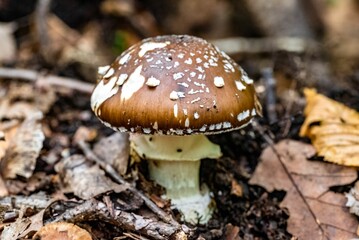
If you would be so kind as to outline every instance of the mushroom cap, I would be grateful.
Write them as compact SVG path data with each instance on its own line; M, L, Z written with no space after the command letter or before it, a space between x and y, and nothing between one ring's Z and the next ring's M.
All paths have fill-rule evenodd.
M260 105L257 99L252 81L238 64L233 61L228 55L203 39L186 35L170 35L148 38L134 45L124 52L109 66L99 68L100 79L93 92L91 99L91 107L98 118L106 125L119 132L133 132L147 134L185 135L196 133L209 134L233 130L245 126L260 110Z

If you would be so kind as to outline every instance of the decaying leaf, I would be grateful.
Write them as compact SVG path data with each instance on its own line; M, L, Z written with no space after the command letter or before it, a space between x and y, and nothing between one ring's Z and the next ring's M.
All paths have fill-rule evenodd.
M329 191L329 187L334 186L348 184L354 181L357 177L357 173L355 169L350 168L323 162L309 161L306 159L315 153L315 149L311 145L289 140L284 140L274 146L275 151L270 147L264 150L261 156L261 162L257 167L250 181L251 184L257 184L263 186L267 191L280 190L286 190L286 195L280 206L289 209L288 231L300 239L326 239L325 235L329 239L349 239L356 236L357 220L345 208L345 197L341 194ZM284 169L280 162L280 158L285 167ZM290 178L290 177L294 180L294 185Z
M349 108L344 105L319 94L313 89L305 89L304 93L306 97L307 103L305 110L306 119L300 131L301 136L306 136L310 138L319 156L323 156L325 160L339 164L350 166L359 166L359 113L354 110Z
M29 218L30 222L30 224L19 236L19 238L24 238L29 234L38 231L43 225L43 217L45 210L41 210L41 211L34 215Z
M5 227L1 235L1 240L15 240L30 226L31 222L30 218L28 218L24 217L25 212L25 208L22 208L19 212L19 216L16 220L16 221Z
M111 53L103 44L101 36L101 26L96 22L89 22L82 33L70 27L62 20L54 14L49 14L47 21L48 34L49 40L47 46L41 46L44 48L43 55L48 62L64 66L71 63L79 63L81 72L83 74L90 79L96 75L98 66L104 65L112 59Z
M0 120L5 119L23 119L31 115L35 112L41 111L46 114L56 99L56 95L54 89L50 88L38 88L33 84L29 84L14 82L11 83L6 92L6 97L0 99Z
M113 182L107 177L105 175L104 171L100 169L98 165L94 165L87 161L83 155L74 155L62 160L56 165L55 169L60 175L64 184L67 188L67 192L73 192L77 196L83 199L89 199L102 193L112 190L116 192L120 192L128 189L125 186L117 184Z
M128 164L130 148L129 145L129 138L128 134L124 133L120 133L116 132L110 136L101 140L95 144L94 149L95 154L99 156L105 161L116 169L119 174L123 175L126 173Z
M13 139L11 140L3 158L0 163L1 174L4 179L14 179L18 176L22 177L27 178L31 177L35 168L36 160L43 146L43 142L45 138L41 126L41 124L37 122L42 119L43 116L41 112L37 112L25 119L25 120L18 129Z
M71 223L63 222L55 222L57 223L52 223L48 224L43 227L34 235L33 239L51 240L55 239L72 240L91 240L92 238L90 234L85 230Z

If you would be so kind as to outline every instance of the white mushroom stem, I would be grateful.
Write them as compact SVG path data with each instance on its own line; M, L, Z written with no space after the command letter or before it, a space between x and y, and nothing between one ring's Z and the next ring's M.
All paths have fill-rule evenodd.
M166 197L170 199L174 207L178 209L183 215L185 221L195 223L206 223L210 218L213 211L211 207L211 199L209 195L209 191L205 189L200 190L199 176L200 164L200 160L206 158L219 158L221 155L220 147L209 141L205 135L176 136L154 135L131 135L131 146L141 158L149 160L149 167L150 177L157 183L166 188Z

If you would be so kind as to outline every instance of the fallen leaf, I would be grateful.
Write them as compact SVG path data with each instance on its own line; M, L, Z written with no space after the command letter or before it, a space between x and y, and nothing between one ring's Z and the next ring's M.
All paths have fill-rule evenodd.
M43 217L45 210L41 210L41 211L34 215L30 217L30 224L19 236L19 238L24 238L29 234L38 231L42 226L43 228Z
M286 195L280 206L289 209L288 230L289 232L300 239L349 239L356 236L356 229L358 225L358 221L345 209L345 197L341 194L329 191L329 187L348 184L354 181L357 177L357 173L355 169L327 163L321 162L308 161L307 158L315 153L315 149L311 145L289 140L283 140L274 146L275 152L272 147L265 148L261 156L261 160L250 180L250 184L257 184L263 186L267 191L280 190L286 190ZM280 160L284 163L285 168L281 165Z
M55 239L74 240L91 240L92 238L90 234L84 229L81 228L71 223L63 222L54 222L56 223L51 223L44 226L34 235L32 239L51 240Z
M27 178L31 177L35 168L36 160L39 155L40 151L43 147L44 135L41 128L41 124L37 122L42 119L43 116L41 112L37 112L25 119L25 120L18 129L13 139L9 143L9 145L5 152L5 156L3 158L0 163L1 174L4 179L14 179L18 176L22 177Z
M95 144L94 149L94 153L102 158L106 162L111 165L122 175L126 174L128 164L130 151L129 142L129 137L127 133L121 133L117 132L106 138L102 139L97 143Z
M51 87L43 88L39 88L32 84L28 84L16 82L11 83L6 92L6 97L0 99L0 120L5 119L23 119L31 115L35 112L40 111L44 113L47 113L55 101L56 97L55 91Z
M68 188L63 191L72 192L77 196L83 199L89 199L98 195L102 193L110 191L121 192L127 189L127 187L112 182L109 178L105 176L105 172L96 165L93 164L86 160L83 155L73 155L65 159L63 159L55 166L55 170L59 173L63 183Z
M25 209L25 207L23 207L19 212L19 216L16 220L16 221L12 223L7 226L5 226L3 231L1 234L1 240L17 240L18 238L21 234L23 232L30 226L31 222L32 221L28 218L24 217Z
M323 156L324 160L343 165L350 166L359 166L359 113L354 110L349 108L342 104L317 93L314 89L305 89L304 93L306 97L307 103L305 110L306 119L301 128L300 132L300 136L304 137L305 136L310 138L319 156Z

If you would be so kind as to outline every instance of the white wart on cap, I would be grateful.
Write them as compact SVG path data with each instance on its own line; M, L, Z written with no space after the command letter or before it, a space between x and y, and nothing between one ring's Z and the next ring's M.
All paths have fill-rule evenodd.
M107 125L118 131L125 132L134 132L150 134L185 135L195 133L207 134L223 132L243 127L257 114L260 106L256 98L253 82L240 67L227 55L211 44L200 38L184 35L170 35L146 39L133 46L123 53L109 66L100 68L102 77L93 92L91 99L91 106L96 115Z

